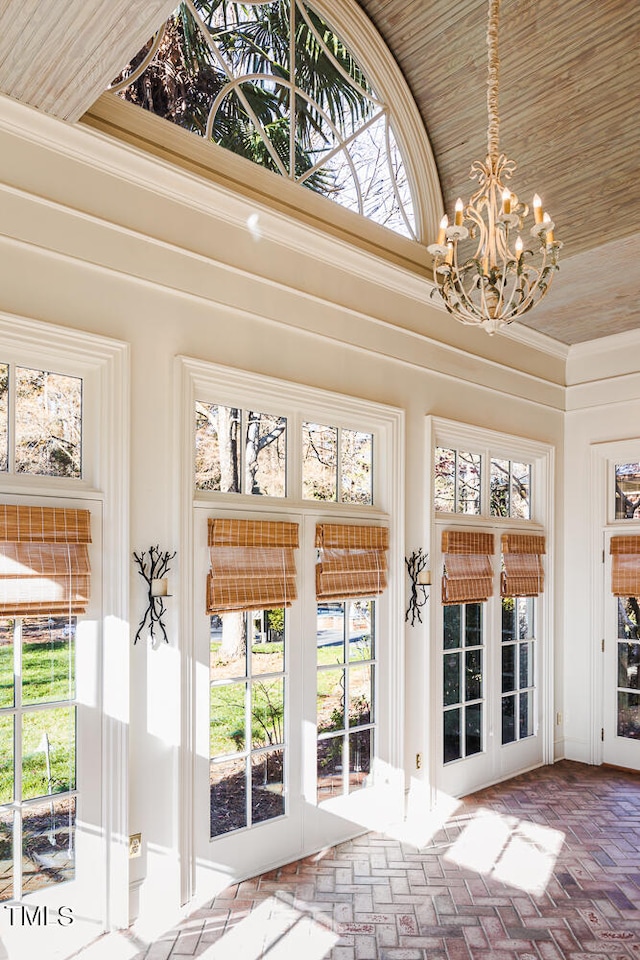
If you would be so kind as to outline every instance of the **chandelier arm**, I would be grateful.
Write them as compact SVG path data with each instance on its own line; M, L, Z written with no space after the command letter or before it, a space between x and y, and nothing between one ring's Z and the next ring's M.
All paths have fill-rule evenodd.
M487 35L488 55L487 104L489 122L488 127L488 154L492 161L497 160L499 153L499 130L500 122L498 112L499 74L498 33L500 0L490 0Z

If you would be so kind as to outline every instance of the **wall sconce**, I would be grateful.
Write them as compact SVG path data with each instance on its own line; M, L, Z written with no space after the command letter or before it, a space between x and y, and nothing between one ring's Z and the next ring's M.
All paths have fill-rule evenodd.
M138 565L140 574L146 582L148 604L135 636L134 645L138 641L144 628L148 624L152 641L155 640L155 629L159 628L166 643L169 643L163 619L165 612L164 601L168 596L168 580L166 575L169 571L169 562L176 556L176 552L170 553L166 551L162 552L158 545L149 547L148 556L144 550L139 554L133 553L134 559Z
M429 555L423 553L422 548L412 553L405 561L411 583L411 594L408 607L405 616L405 623L411 618L411 625L414 625L417 617L418 622L422 623L420 608L426 604L429 595L427 589L431 582L430 570L426 569L429 559ZM419 595L419 588L422 593Z

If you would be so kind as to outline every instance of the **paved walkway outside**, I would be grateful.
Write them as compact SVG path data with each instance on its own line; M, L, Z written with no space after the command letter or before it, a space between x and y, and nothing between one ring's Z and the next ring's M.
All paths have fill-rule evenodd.
M177 960L196 957L212 960L470 960L640 960L640 776L564 761L466 797L433 835L419 842L419 823L412 840L410 823L402 836L367 835L226 889L206 906L138 954L136 960Z

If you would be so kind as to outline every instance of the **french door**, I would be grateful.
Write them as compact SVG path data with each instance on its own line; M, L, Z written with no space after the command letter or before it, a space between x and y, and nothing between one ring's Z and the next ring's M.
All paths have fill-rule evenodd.
M94 502L23 498L21 504L90 509L92 542L90 548L92 590L86 613L81 616L57 613L0 619L0 902L0 931L13 956L65 956L103 931L105 908L105 860L102 832L100 662L101 571L101 505Z
M611 581L609 547L607 535L605 554L606 558L604 615L605 619L603 689L603 722L602 729L603 761L613 765L640 771L640 597L614 597L611 592Z
M460 796L543 763L543 718L539 693L544 654L541 631L540 598L494 596L485 602L437 606L435 613L436 635L434 658L434 703L438 706L432 747L434 777L437 790L451 796Z
M376 760L389 749L385 720L388 715L388 689L379 680L379 665L388 663L388 645L384 642L387 614L383 596L316 603L315 559L316 516L286 516L300 525L300 546L297 557L299 597L288 609L254 610L217 616L204 616L206 571L208 567L207 520L211 510L196 508L194 568L201 573L195 581L196 701L196 748L194 775L194 839L196 855L196 887L199 896L241 878L251 876L362 832L371 823L370 808L375 807L380 819L398 818L402 787L390 798L389 778L376 777Z

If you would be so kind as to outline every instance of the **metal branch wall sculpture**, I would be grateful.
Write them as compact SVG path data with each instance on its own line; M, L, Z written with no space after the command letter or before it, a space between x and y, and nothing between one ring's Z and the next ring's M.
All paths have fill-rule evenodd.
M158 627L166 643L169 643L163 619L165 613L164 600L167 592L158 593L154 592L154 584L164 579L169 571L169 562L176 556L176 552L160 551L159 545L149 547L148 556L144 550L139 554L133 553L134 559L138 565L140 574L147 583L148 599L148 604L135 636L134 645L138 641L146 625L148 624L152 641L155 640L155 631Z
M424 554L421 547L419 550L412 553L405 561L411 583L411 595L405 617L405 622L408 622L411 616L411 626L414 626L417 617L418 622L422 624L422 619L420 608L424 606L428 599L427 585L419 582L419 576L424 570L428 563L429 558L428 554ZM422 590L422 598L419 597L418 588Z

